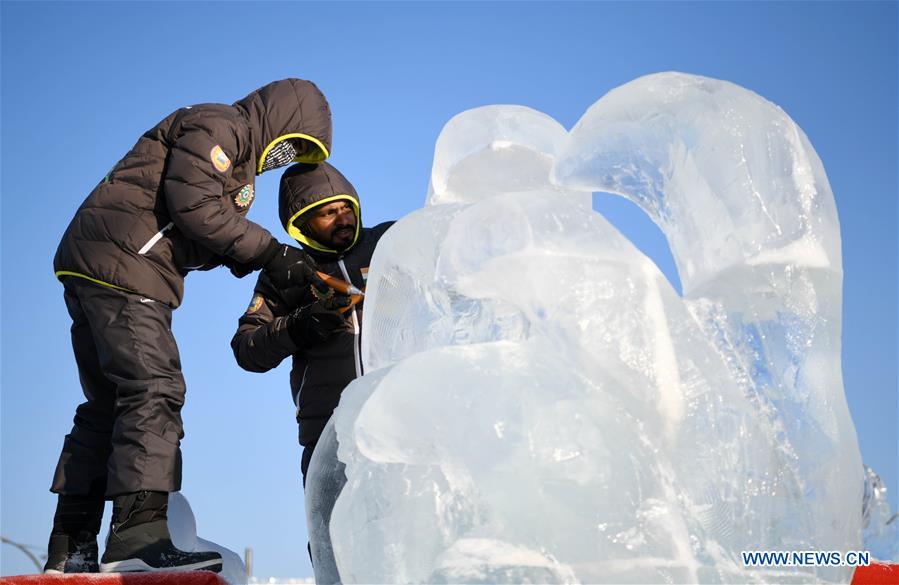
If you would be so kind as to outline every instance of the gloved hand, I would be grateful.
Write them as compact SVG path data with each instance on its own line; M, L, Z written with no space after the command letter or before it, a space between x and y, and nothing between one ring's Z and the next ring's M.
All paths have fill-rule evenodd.
M251 264L240 263L229 257L222 257L222 265L228 268L233 275L238 278L243 278L257 269Z
M339 331L347 328L348 324L344 317L336 311L341 307L349 305L351 301L350 297L337 292L326 300L320 300L295 310L289 315L288 332L295 344L301 347L308 347L326 341Z
M327 309L340 311L353 305L353 297L347 292L342 292L343 288L334 288L339 286L344 282L337 279L333 279L330 283L326 282L325 278L330 278L328 274L316 273L317 279L311 281L309 288L314 298L323 304Z
M302 286L307 284L318 284L322 280L317 276L315 262L304 250L283 244L278 247L277 252L266 261L263 268L274 286L280 289L284 289L293 286Z

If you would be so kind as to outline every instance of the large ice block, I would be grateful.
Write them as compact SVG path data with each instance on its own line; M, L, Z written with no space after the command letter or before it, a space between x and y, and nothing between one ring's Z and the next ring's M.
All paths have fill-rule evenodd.
M400 220L381 240L369 272L362 351L367 374L349 385L333 418L337 457L313 463L312 484L344 471L346 480L332 509L327 533L342 582L841 582L852 576L849 567L744 568L740 554L744 550L858 550L864 477L855 434L845 403L840 372L840 240L835 205L821 164L803 133L782 110L755 94L727 82L674 73L644 77L611 92L591 107L569 135L544 114L504 105L465 112L452 120L438 139L427 207ZM614 191L634 200L657 222L671 245L686 294L679 296L653 263L588 204L592 190Z

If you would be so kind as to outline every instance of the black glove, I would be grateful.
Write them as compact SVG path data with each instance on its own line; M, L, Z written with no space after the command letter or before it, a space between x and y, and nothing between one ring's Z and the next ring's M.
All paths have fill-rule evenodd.
M251 264L240 263L229 257L222 257L222 264L227 267L234 276L238 278L243 278L257 269Z
M233 258L226 256L219 257L220 263L228 268L232 274L238 278L242 278L247 275L253 272L264 268L268 262L274 258L281 251L282 245L276 239L272 238L263 252L254 259L246 263L239 262Z
M324 342L340 331L348 327L347 321L336 309L335 303L344 303L338 306L347 306L350 301L350 297L337 293L333 298L326 301L317 301L295 310L289 315L288 332L294 343L301 347L309 347Z
M280 289L284 289L293 286L302 286L308 283L319 283L320 279L316 273L316 265L314 261L307 253L300 249L285 244L279 246L275 254L266 261L263 268L274 286Z
M317 274L315 279L310 282L309 289L315 299L323 304L328 310L338 310L352 305L352 297L348 294L343 293L332 287Z

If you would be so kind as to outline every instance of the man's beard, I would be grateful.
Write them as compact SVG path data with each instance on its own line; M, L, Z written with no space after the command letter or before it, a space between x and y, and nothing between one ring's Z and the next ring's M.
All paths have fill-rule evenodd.
M353 241L356 229L355 226L346 226L335 229L331 234L331 243L333 247L340 250L345 249L351 245Z

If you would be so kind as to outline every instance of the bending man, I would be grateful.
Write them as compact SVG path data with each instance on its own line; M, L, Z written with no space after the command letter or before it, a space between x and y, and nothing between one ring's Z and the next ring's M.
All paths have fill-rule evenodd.
M167 525L168 492L180 490L182 418L185 389L178 351L170 329L172 312L182 301L185 274L226 264L237 277L262 268L271 280L285 286L304 275L306 256L301 250L280 244L267 230L245 218L254 197L254 175L297 161L320 162L329 156L332 120L326 99L312 82L289 78L267 85L232 105L206 104L180 109L146 132L86 198L63 236L54 261L55 274L64 283L66 304L72 320L72 343L86 401L77 408L72 431L66 437L50 491L59 494L45 572L108 572L185 569L221 570L221 557L216 553L187 553L173 547ZM107 545L98 568L97 540L105 499L114 499L113 514Z

